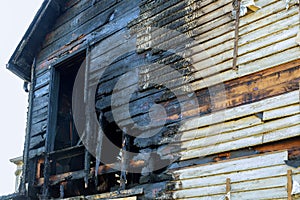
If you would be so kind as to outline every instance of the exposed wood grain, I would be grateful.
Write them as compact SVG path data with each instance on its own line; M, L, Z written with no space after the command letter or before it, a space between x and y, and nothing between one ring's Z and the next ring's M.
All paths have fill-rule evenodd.
M226 180L226 194L228 194L226 195L230 194L231 190L231 180L232 179L228 178ZM227 196L226 199L226 200L230 200L230 197Z
M195 111L195 113L200 112L206 113L210 106L214 106L214 111L221 110L225 108L230 108L236 106L241 105L274 96L286 93L289 89L294 90L299 88L298 82L299 76L299 61L300 60L281 65L277 67L262 71L236 80L230 81L224 83L225 94L222 90L215 93L213 97L214 102L210 99L209 95L209 90L202 90L196 93L198 97L200 106L199 111ZM105 98L110 101L110 96L102 98L102 108L108 107L110 105L104 103ZM122 116L123 110L127 107L120 107L115 108ZM135 115L141 113L139 109L134 109ZM132 102L139 100L142 96L139 95L137 99L132 98ZM206 98L201 96L206 93ZM156 92L157 97L160 94ZM107 89L110 87L105 87L103 88ZM160 77L163 79L164 75ZM150 95L151 93L144 93ZM108 90L107 93L111 93ZM226 98L222 98L223 95ZM213 103L215 105L209 105ZM126 123L126 119L124 123ZM202 100L207 99L204 101Z
M292 170L288 170L287 173L287 192L288 200L292 200L292 187L293 183L292 182Z

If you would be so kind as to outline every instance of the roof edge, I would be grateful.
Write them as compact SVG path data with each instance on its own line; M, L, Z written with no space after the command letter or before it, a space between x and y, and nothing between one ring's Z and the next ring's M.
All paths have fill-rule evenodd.
M31 67L34 59L41 48L43 42L47 34L51 29L55 22L57 17L61 14L62 10L62 4L66 1L60 0L44 0L41 6L17 47L11 57L6 67L9 70L22 79L29 82L31 81Z

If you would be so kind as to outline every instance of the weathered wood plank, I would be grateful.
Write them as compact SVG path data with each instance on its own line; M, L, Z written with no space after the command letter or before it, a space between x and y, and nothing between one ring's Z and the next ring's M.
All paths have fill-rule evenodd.
M283 177L287 174L285 170L289 168L288 167L283 165L280 165L276 166L268 166L263 168L259 168L251 169L243 171L236 171L224 174L214 175L213 175L206 177L195 177L191 179L177 181L175 188L182 189L194 188L203 187L207 187L222 184L225 190L225 182L226 178L229 178L234 180L233 182L232 180L232 185L241 191L244 186L248 181L253 181L255 184L255 181L264 181L270 179L270 178ZM260 188L258 187L262 187L264 186L257 185L253 185L253 190ZM264 188L269 188L266 184ZM284 181L281 186L285 185ZM246 166L246 163L241 164ZM234 192L233 188L231 192ZM261 173L259 174L254 174L256 173ZM181 183L182 185L179 184Z
M190 149L202 147L203 148L208 146L217 144L230 141L235 140L246 137L251 137L251 136L265 133L267 134L264 134L264 141L262 142L269 142L271 141L265 138L270 133L268 132L273 132L272 136L273 135L276 135L277 131L276 130L288 127L292 127L300 123L300 115L296 115L294 116L280 119L257 125L258 126L248 127L240 130L227 132L224 133L211 136L212 135L206 135L206 137L202 137L200 136L205 134L204 132L200 133L199 132L200 137L195 137L193 140L181 143L181 148L186 149ZM287 132L287 137L293 137L293 134L291 132ZM279 135L278 134L278 138L283 139L283 137ZM179 142L182 139L178 138Z
M161 27L172 30L176 30L180 32L184 33L193 38L196 34L200 35L205 32L205 27L211 27L206 29L212 30L217 24L224 24L223 20L218 21L217 18L223 15L228 15L231 11L231 4L226 0L226 6L222 7L223 3L218 2L210 4L206 9L202 9L194 11L190 14L186 12L186 16L179 18L174 22L174 19L170 20L171 24L160 24L154 27ZM151 32L151 47L160 49L166 43L172 43L168 40L172 38L166 39L165 34L161 34L161 30L159 29L156 31ZM138 44L138 48L143 48L148 41L148 37L141 36L143 37L139 37ZM205 23L212 23L210 22L216 19L218 23L208 25ZM212 9L218 9L211 12L208 8L208 7ZM189 19L193 19L192 23L187 23L191 20ZM228 23L228 18L224 20ZM200 16L201 20L197 20Z
M225 83L225 88L226 94L223 90L219 93L214 94L214 99L213 104L215 111L224 108L228 108L263 99L269 97L283 94L287 92L286 88L294 88L294 90L299 88L298 82L299 76L297 71L299 67L293 68L297 70L294 70L282 69L286 67L290 64L278 67L277 69L264 71L242 79L237 79L236 81ZM209 106L207 108L206 102L203 106L199 101L200 106L199 111L195 111L195 114L200 111L205 113L205 109L208 110ZM120 107L115 109L121 114L126 107ZM292 66L297 65L297 61L290 63ZM282 75L282 79L278 79L278 73ZM226 95L226 99L222 100L222 96ZM278 86L274 86L274 82L279 84ZM211 100L208 99L208 103L211 104ZM249 85L249 81L254 83ZM126 119L123 123L126 124ZM281 82L283 84L280 86ZM288 84L289 86L285 85ZM242 92L245 91L245 93ZM204 108L204 110L201 109Z
M38 123L47 119L48 115L47 117L47 110L49 109L44 109L48 107L45 107L43 110L43 108L39 110L32 115L32 122L30 123L34 124ZM41 114L36 114L39 112L41 112Z
M247 127L248 128L262 123L261 119L254 115L254 116L247 117L235 120L205 127L198 129L187 131L182 131L184 132L177 137L179 137L181 141L185 141L194 139L198 137L198 138L216 135L223 133L239 130Z
M61 26L76 16L76 14L80 13L87 9L87 8L91 6L91 3L86 3L90 1L88 0L70 0L65 3L64 11L61 15L56 21L53 27L53 31L54 30Z
M141 13L139 17L135 20L130 23L130 28L131 28L135 29L136 27L133 27L137 25L137 29L141 27L138 26L151 26L154 21L157 21L168 17L168 14L164 14L167 13L175 13L177 8L175 7L177 7L183 3L186 7L182 9L188 10L186 12L196 11L201 9L210 11L213 9L209 9L209 5L215 3L211 0L205 0L200 2L194 1L190 1L184 2L176 0L171 1L164 2L164 1L144 4L144 6L140 6L141 10ZM207 6L206 10L204 7Z
M263 112L263 116L262 120L267 121L267 120L271 120L288 116L300 113L300 109L299 104L295 104L293 105L292 105L276 109L272 110L266 111Z
M192 128L201 127L222 122L241 117L249 115L271 109L282 107L286 105L290 105L299 102L299 91L294 91L288 93L270 98L253 103L241 106L236 107L222 111L217 112L209 115L194 119L189 120L184 123L181 130L191 130Z
M34 92L34 99L45 96L46 95L49 93L49 84L45 85L44 87L40 88L39 88L35 91Z
M246 171L252 169L259 168L263 168L269 166L284 164L284 160L288 160L288 155L287 151L281 151L279 152L271 153L259 155L254 155L243 159L239 158L231 160L223 161L216 163L207 164L195 166L193 166L186 168L176 170L173 172L180 180L185 179L196 177L201 178L199 177L215 176L230 172L242 171ZM247 163L247 165L243 164ZM232 181L232 183L234 182L236 181Z
M105 193L96 195L88 196L85 198L89 200L100 199L114 199L119 198L123 199L123 196L128 198L124 198L125 199L131 200L135 200L137 198L135 197L131 197L129 196L139 195L143 194L144 191L143 188L138 188L136 189L122 190L115 192Z
M240 195L240 198L250 193L259 193L265 190L269 190L281 188L285 188L286 184L286 174L289 167L284 164L287 154L287 152L277 152L273 153L253 156L249 158L240 159L232 161L225 161L208 165L199 165L200 168L206 171L206 167L214 167L218 170L221 170L219 174L214 172L214 170L207 170L208 174L203 174L196 169L198 168L194 166L187 169L178 170L179 174L187 170L189 170L191 176L187 176L185 180L180 176L179 180L175 182L175 187L173 190L173 196L182 198L189 197L202 197L207 196L207 198L212 197L218 194L222 194L225 195L225 182L226 178L233 179L231 194ZM294 180L298 180L300 176L298 169L293 169ZM260 158L264 164L260 166L260 162L246 162L249 160L255 160L255 158ZM223 170L222 165L227 164L229 171ZM234 165L230 168L232 162L241 162L241 164ZM264 156L273 156L273 159L263 159ZM285 192L280 192L280 195L286 195L286 189ZM244 166L250 165L252 166L248 168ZM274 155L282 155L278 157ZM272 198L273 194L268 198ZM196 174L193 174L193 169ZM263 194L267 199L266 194ZM284 198L285 196L280 197Z
M275 44L282 41L293 37L297 34L298 30L297 24L299 20L297 15L294 15L293 18L287 18L286 22L280 21L276 24L272 24L268 26L263 29L259 29L260 33L258 34L253 32L249 33L249 36L246 35L241 37L239 40L239 56L243 56L241 59L255 60L249 53L258 51L263 48L267 46ZM204 77L208 75L207 71L212 71L212 69L208 69L212 64L218 64L231 58L232 54L233 42L231 41L227 41L212 49L204 49L204 53L195 54L192 58L193 61L196 65L196 71L201 70L202 76ZM281 51L285 48L274 48L278 51ZM209 73L213 74L219 71L215 71ZM201 44L199 48L204 47ZM266 51L270 53L275 53L270 51ZM290 26L285 25L290 23ZM208 58L210 60L204 60ZM263 54L260 55L263 56Z
M33 99L33 104L30 106L33 106L33 112L35 112L44 108L48 106L49 102L48 103L49 99L49 95L47 94L48 95L41 96Z
M36 79L34 88L36 91L38 87L39 88L45 86L45 84L49 83L50 79L50 72L48 71L44 72L46 73L39 75L41 76L36 77Z
M223 82L232 80L241 77L254 73L280 65L294 60L300 56L299 48L297 47L293 47L291 48L286 50L282 52L271 55L268 57L262 58L256 61L252 61L248 63L242 64L239 67L238 72L231 70L225 72L219 73L215 75L196 82L191 84L194 90L199 90L203 88L210 87ZM203 77L201 73L195 73L194 76L195 79L199 79ZM222 63L221 65L231 65L231 61L227 61L229 62ZM292 39L288 42L292 43ZM224 68L219 65L215 65L218 66L222 68Z
M232 193L231 196L232 198L241 199L247 196L247 198L252 199L271 199L286 198L287 196L286 188L284 187L279 187L277 188L267 189L265 190L253 191L238 193Z
M82 49L82 48L86 47L87 43L86 39L91 37L94 38L93 42L97 43L110 36L120 30L124 28L128 23L130 21L134 19L138 16L138 10L136 9L130 12L126 13L123 15L118 19L113 19L111 23L107 23L102 27L90 34L83 38L81 38L77 41L73 43L69 46L66 46L59 50L54 52L51 52L52 55L50 59L41 60L39 63L37 70L37 74L42 73L45 69L46 68L53 63L55 63L56 59L61 57L65 54L71 54L78 49Z
M138 9L137 10L136 6L138 2L136 1L129 3L128 0L124 0L126 1L121 1L121 3L117 5L119 6L114 6L106 10L102 13L86 23L83 24L72 31L60 39L56 41L49 46L44 49L40 52L39 57L38 63L39 63L43 60L45 60L51 55L69 45L72 45L73 42L89 34L94 31L97 32L97 29L101 31L102 30L104 25L106 25L114 23L120 23L122 17L131 15L136 13ZM129 16L128 20L132 19ZM117 12L115 9L118 8ZM125 27L128 24L126 23Z
M29 159L31 159L42 155L45 151L45 147L41 147L37 149L33 149L29 151Z
M31 137L33 137L37 135L41 134L45 132L47 127L47 120L43 121L42 121L33 125L32 124L31 133Z
M240 27L247 25L259 20L263 20L263 18L267 17L274 14L278 12L287 12L284 3L281 2L283 1L278 0L270 2L271 1L258 1L257 0L256 5L261 7L261 9L257 10L257 11L241 17L240 22ZM297 3L295 2L290 2L293 4L290 6L293 6Z
M63 37L66 37L68 34L84 24L87 23L92 20L99 21L99 20L101 16L101 20L107 20L107 18L110 14L112 12L110 9L113 9L113 6L118 2L115 0L108 0L100 1L96 4L93 6L91 1L90 1L84 0L86 1L81 1L80 4L76 4L80 7L78 9L75 5L74 10L69 10L71 11L66 12L64 16L60 16L59 21L58 23L61 23L61 21L68 21L63 24L62 24L53 31L47 35L43 48L46 48L53 43ZM110 10L108 13L106 10ZM106 13L108 14L103 14ZM97 19L92 19L95 18Z
M285 198L286 196L286 189L283 187L276 187L278 188L265 189L257 191L247 192L236 193L232 192L231 194L231 198L242 199L246 197L250 199L270 199ZM203 198L209 199L211 198L210 196L213 195L223 193L223 198L217 198L221 199L225 198L224 186L214 186L216 187L204 188L200 188L187 190L179 192L175 192L177 194L172 197L179 198L200 197L205 197ZM213 198L212 199L216 198L217 199L216 197L212 197Z
M297 120L298 120L296 124L298 124L297 125L287 128L274 131L270 131L270 132L264 134L263 142L265 143L270 142L276 141L292 137L295 137L300 135L300 124L299 126L300 120L300 115Z
M254 146L262 144L273 141L277 141L282 140L288 138L294 137L299 135L299 125L289 127L278 130L268 132L268 133L251 136L244 138L234 140L229 142L219 143L214 145L196 149L186 150L182 152L182 155L180 159L183 160L194 158L201 156L209 155L218 153L223 152L239 149L247 147ZM266 139L264 138L267 137Z
M286 11L281 14L279 14L275 15L275 18L272 14L270 17L262 19L259 23L251 24L250 25L245 27L245 29L244 33L247 33L252 30L257 28L257 26L261 26L263 27L274 21L279 21L278 23L282 24L280 26L276 26L272 24L271 23L270 28L274 29L278 28L283 27L283 29L286 29L286 26L282 26L283 23L279 20L282 20L283 16L290 16L295 14L295 9L292 10ZM202 70L197 73L201 75L201 77L205 77L231 68L230 62L225 62L224 64L216 65L212 67L205 69ZM212 43L215 39L200 45L199 47L195 47L195 49L199 48L200 49L208 49L214 46ZM256 35L262 36L271 33L268 31L264 31L267 29L259 29L257 30L262 32L261 33ZM239 52L242 52L247 50L248 48L242 46L242 47L239 48ZM230 36L227 33L225 36L223 35L220 37L225 37L226 35ZM270 37L271 41L273 39L272 34ZM250 44L248 46L250 47L254 44ZM216 47L215 47L217 49L221 49ZM240 34L241 32L243 32L241 29ZM226 42L228 40L226 39L225 39ZM227 48L225 45L225 49ZM252 34L249 35L252 36ZM232 37L230 37L230 38L234 38ZM220 40L223 41L225 41L224 40ZM264 19L269 19L267 20ZM292 23L287 23L290 24Z
M45 113L47 113L48 107L49 106L46 106L42 108L33 112L32 115L33 117L37 117Z
M36 137L31 137L30 142L30 149L36 149L36 147L40 147L42 144L44 147L45 139L45 134L41 134L43 135L34 136Z
M225 183L222 185L213 186L209 187L197 188L189 189L189 188L182 190L173 192L173 198L176 199L181 198L198 197L204 197L212 195L225 194L226 194L226 187Z
M250 46L246 46L247 49L243 48L240 53L245 55L239 56L237 65L245 64L252 61L266 57L291 48L297 46L294 39L297 33L297 29L296 27L293 29L288 31L284 35L278 36L280 38L276 38L276 35L271 35L270 39L264 38L263 42L256 41L260 43L256 44L251 43L251 49ZM230 50L215 56L211 52L207 51L208 54L204 53L202 56L203 60L197 63L197 55L195 59L196 60L193 66L198 70L209 68L210 66L219 64L231 59L232 55L232 50ZM210 59L205 59L208 55L213 55L208 58ZM298 16L293 19L298 21Z

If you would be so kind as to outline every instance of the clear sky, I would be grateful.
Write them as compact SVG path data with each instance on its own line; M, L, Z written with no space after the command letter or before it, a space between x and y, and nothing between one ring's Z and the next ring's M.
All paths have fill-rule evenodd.
M1 137L0 142L0 196L14 192L14 173L16 169L14 165L9 162L9 159L17 157L22 155L25 135L25 130L27 107L27 94L22 90L23 82L18 77L14 75L5 68L5 66L17 45L21 39L28 27L41 4L43 0L0 0L0 24L1 28L0 35L0 89L1 93L0 100L0 132Z

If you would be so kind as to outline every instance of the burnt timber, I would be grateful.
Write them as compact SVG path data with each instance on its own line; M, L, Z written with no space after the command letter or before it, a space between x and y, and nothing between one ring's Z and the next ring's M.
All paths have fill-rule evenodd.
M6 67L30 85L26 136L23 159L23 175L18 193L0 199L126 199L132 200L161 199L217 200L222 199L240 200L253 199L295 199L299 197L300 169L300 48L298 41L300 33L300 10L298 1L266 0L171 0L167 1L147 0L45 0ZM101 128L101 132L94 124L95 119ZM92 107L84 107L90 103Z

